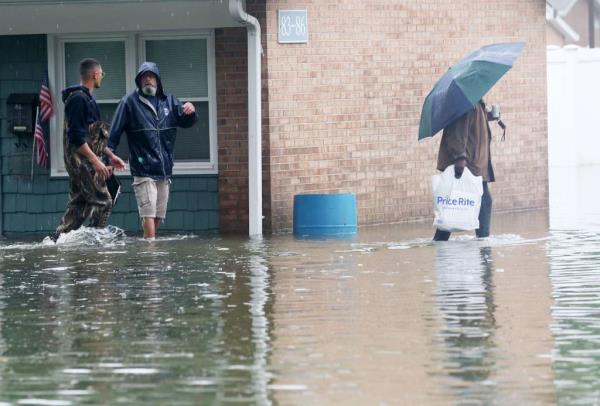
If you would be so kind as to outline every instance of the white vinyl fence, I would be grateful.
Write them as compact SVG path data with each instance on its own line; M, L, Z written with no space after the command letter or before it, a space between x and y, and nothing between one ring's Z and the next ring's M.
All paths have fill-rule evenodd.
M600 230L600 211L597 203L600 199L600 189L598 185L600 181L600 49L592 49L569 46L562 48L547 48L548 112L548 143L550 224L552 228L567 229L579 228Z
M549 167L591 166L600 165L600 48L591 49L574 46L569 46L562 48L549 47L547 53L548 109L548 139Z

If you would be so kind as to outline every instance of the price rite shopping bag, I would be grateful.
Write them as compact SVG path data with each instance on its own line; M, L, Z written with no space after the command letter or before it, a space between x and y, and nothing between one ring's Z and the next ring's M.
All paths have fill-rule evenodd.
M483 193L482 177L473 175L466 166L460 179L455 179L454 165L450 165L440 174L432 175L432 185L434 204L434 226L441 230L450 232L474 230L479 227L479 223L478 219L481 203L481 197Z

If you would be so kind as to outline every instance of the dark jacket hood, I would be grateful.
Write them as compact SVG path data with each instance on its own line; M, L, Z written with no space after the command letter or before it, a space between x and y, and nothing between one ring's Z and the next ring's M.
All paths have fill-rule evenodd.
M66 102L66 101L70 94L76 91L82 91L88 95L90 97L92 96L91 95L88 88L84 86L80 85L74 85L67 88L62 91L62 99L63 103Z
M137 74L135 78L135 82L138 89L141 90L140 80L142 75L147 72L150 72L155 74L157 78L157 96L164 96L164 92L163 90L162 83L159 70L157 66L154 62L150 62L146 61L141 64L138 70Z

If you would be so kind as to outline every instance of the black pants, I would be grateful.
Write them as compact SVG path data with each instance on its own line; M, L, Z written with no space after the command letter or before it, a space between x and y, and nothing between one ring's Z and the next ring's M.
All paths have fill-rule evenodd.
M490 233L490 229L492 206L492 198L488 186L488 182L483 182L483 192L479 215L478 217L479 221L479 228L475 231L478 238L488 237ZM433 238L434 241L447 241L451 234L450 232L437 229Z

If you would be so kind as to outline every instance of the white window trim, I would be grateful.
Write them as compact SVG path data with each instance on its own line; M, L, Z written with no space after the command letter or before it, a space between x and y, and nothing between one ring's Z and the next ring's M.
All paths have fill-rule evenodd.
M55 115L50 119L51 177L63 177L68 176L63 161L63 142L64 108L61 97L61 92L65 87L64 46L66 42L78 42L117 40L125 42L126 56L126 93L131 92L135 87L134 80L138 65L145 60L145 41L155 39L207 39L207 53L208 97L185 98L184 101L208 101L209 107L209 141L210 161L195 161L175 162L172 175L202 175L218 173L216 85L215 43L214 30L197 30L199 31L163 32L146 32L138 34L130 33L126 34L116 33L90 34L47 35L48 65L49 82L54 95L54 107ZM128 166L125 171L118 174L130 175Z

